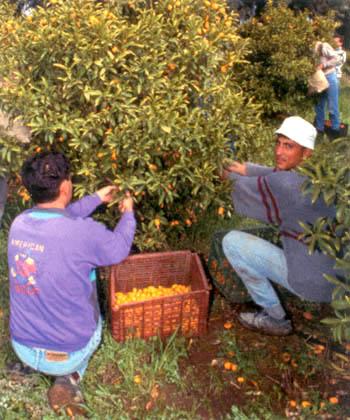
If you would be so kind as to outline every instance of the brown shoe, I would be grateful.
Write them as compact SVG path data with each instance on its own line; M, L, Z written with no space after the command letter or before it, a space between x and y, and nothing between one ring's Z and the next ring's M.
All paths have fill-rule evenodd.
M86 413L85 409L80 405L84 403L83 397L79 388L71 374L67 376L58 377L48 391L48 398L50 406L56 413L63 409L69 417L73 417L76 415L83 415Z

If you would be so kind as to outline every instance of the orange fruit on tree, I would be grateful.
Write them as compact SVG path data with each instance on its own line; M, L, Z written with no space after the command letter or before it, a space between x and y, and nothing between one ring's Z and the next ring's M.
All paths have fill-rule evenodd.
M169 63L167 66L168 70L173 71L175 70L177 66L176 65L175 63Z

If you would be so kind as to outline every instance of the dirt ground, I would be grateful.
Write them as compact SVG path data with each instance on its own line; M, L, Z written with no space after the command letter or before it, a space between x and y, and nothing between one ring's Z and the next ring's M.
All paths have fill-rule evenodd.
M179 392L174 386L169 386L162 390L160 398L165 406L173 405L186 411L193 405L193 400L198 400L197 415L204 419L223 418L230 413L233 405L243 409L250 419L249 413L256 413L254 406L263 406L276 415L289 418L312 418L348 419L350 404L350 381L349 346L335 344L327 337L328 331L320 329L319 321L329 313L330 307L317 305L310 312L296 306L294 302L288 305L288 310L292 317L295 329L294 333L286 337L272 337L248 330L241 326L237 320L238 313L243 309L253 308L248 304L231 305L219 297L220 307L212 310L209 322L208 335L189 341L189 358L182 361L181 368L184 380L187 386L184 392ZM227 370L224 366L227 361L232 362L237 371Z

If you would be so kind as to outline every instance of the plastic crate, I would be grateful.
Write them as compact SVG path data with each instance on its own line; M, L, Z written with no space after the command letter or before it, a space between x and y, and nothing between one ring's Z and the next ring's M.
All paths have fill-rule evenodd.
M109 288L109 303L111 318L111 324L112 336L118 341L124 341L131 338L147 338L158 335L162 338L169 336L176 331L180 334L186 336L201 336L207 332L207 322L209 295L209 289L208 282L198 255L189 251L174 251L176 252L153 253L133 255L120 264L110 267L109 274L110 281ZM173 296L159 297L137 302L128 303L116 306L115 297L115 292L128 292L135 288L144 288L152 285L169 287L176 283L192 287L190 292Z

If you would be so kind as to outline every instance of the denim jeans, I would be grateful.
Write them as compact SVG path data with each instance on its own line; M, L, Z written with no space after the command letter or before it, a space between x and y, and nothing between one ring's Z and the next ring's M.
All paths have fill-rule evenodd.
M326 75L329 85L328 89L321 93L317 103L315 107L316 116L315 120L316 130L324 132L324 126L325 118L326 104L327 104L331 122L331 128L335 130L339 130L340 123L339 106L338 102L339 98L339 82L336 75L335 71L331 73Z
M88 365L89 360L97 348L101 340L102 328L102 320L100 317L95 332L86 346L78 351L68 353L68 359L63 361L49 361L46 356L49 352L44 349L28 347L18 343L12 339L12 346L19 359L25 364L38 371L48 375L57 376L62 376L77 372L79 373L80 378L82 378Z
M233 230L223 237L223 250L226 257L243 282L255 303L262 307L274 318L281 319L285 317L285 312L281 304L278 296L271 282L277 283L295 294L288 283L287 278L288 273L285 255L282 249L271 243L265 240L245 232L237 231Z

